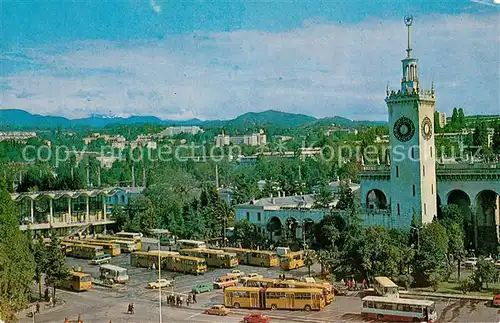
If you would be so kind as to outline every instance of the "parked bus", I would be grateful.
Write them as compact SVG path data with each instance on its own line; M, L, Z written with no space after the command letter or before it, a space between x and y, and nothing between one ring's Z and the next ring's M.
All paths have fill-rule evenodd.
M179 251L181 255L203 258L206 260L207 266L211 267L226 268L232 268L238 266L238 260L236 254L232 253L225 252L221 250L193 248L194 249L183 249Z
M81 244L77 243L78 244L72 244L71 249L71 253L70 251L68 255L72 257L79 258L91 259L97 256L102 255L104 254L104 250L102 246L94 245Z
M296 288L270 288L248 287L227 287L224 292L224 305L227 307L241 308L239 307L265 309L307 310L305 311L316 310L321 310L325 305L325 301L322 291L318 289Z
M119 244L116 243L112 241L103 240L87 239L85 240L65 240L65 242L67 242L75 244L82 244L93 245L102 246L104 250L105 253L110 255L112 256L116 256L121 254L121 250Z
M393 281L386 277L380 276L379 277L375 277L375 282L373 283L373 287L375 291L379 296L386 297L398 298L399 296L399 287Z
M251 287L280 287L279 285L280 283L278 279L269 278L257 277L250 277L252 278L248 278L244 283L244 286Z
M305 256L304 251L295 251L297 252L292 252L284 254L280 256L280 267L284 270L290 270L299 268L305 266Z
M125 252L128 253L136 251L141 250L141 249L137 247L142 247L142 243L141 241L138 245L135 240L130 238L121 238L113 236L102 235L98 235L96 240L110 241L119 245L121 250L121 252Z
M141 238L143 237L142 233L132 232L128 232L121 231L121 232L116 233L113 235L117 237L132 238Z
M275 252L262 250L255 250L239 248L231 248L223 248L224 251L237 254L238 259L240 264L244 264L265 267L274 267L279 265L279 260L277 255Z
M424 300L400 298L373 296L367 296L362 299L361 315L371 319L394 321L432 322L437 321L437 315L434 302L430 300Z
M274 287L293 288L309 288L318 289L322 290L325 300L326 304L332 303L335 299L335 295L334 290L332 285L327 283L323 284L319 283L312 283L304 282L293 280L278 281L280 282Z
M74 291L84 291L88 290L92 287L92 283L90 274L74 271L70 271L68 279L64 281L61 283L61 287L67 289Z
M62 241L60 243L60 248L62 252L66 255L68 255L70 254L72 250L72 246L73 244L68 242ZM48 244L45 245L48 246Z
M171 271L181 272L195 274L204 274L207 270L206 259L181 255L176 252L169 252L161 251L160 254L161 259L160 261L163 269ZM157 268L158 264L158 252L156 249L155 251L145 252L144 251L134 252L131 255L131 266L135 267L152 268Z
M184 240L180 239L179 241L178 239L174 245L174 250L191 249L205 249L207 244L203 241L191 240Z
M109 264L104 264L100 266L99 271L99 275L100 279L104 281L108 281L116 283L124 283L128 282L129 278L126 267L124 268Z

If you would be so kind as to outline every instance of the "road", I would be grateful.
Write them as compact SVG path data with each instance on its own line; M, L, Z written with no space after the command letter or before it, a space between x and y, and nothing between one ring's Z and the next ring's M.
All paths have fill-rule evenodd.
M116 285L112 288L94 286L92 290L79 293L64 291L58 291L58 295L65 300L64 304L51 309L42 306L41 314L35 317L35 322L63 322L65 315L74 320L81 313L85 322L103 322L108 323L110 319L114 322L157 322L159 317L158 298L158 291L146 288L148 282L156 280L158 272L142 268L131 268L129 264L129 256L125 254L113 258L111 263L128 269L130 281L127 285ZM272 311L261 310L266 315L271 316L274 322L364 322L359 313L361 304L360 299L356 297L337 297L335 301L320 312L288 311ZM188 308L179 308L168 305L164 302L162 313L163 322L240 322L243 316L250 312L246 310L231 310L231 314L226 317L216 317L203 314L204 309L223 302L223 295L221 289L198 295L198 303ZM500 312L487 306L482 302L476 302L449 300L436 300L436 308L439 315L439 322L498 322ZM198 276L178 274L166 271L162 272L163 277L175 280L175 293L188 293L196 284L213 282L216 278L228 272L228 269L211 269L206 274ZM276 277L283 272L278 268L262 268L241 265L237 268L247 273L255 272L267 277ZM98 278L98 266L89 266L87 260L67 258L68 266L79 266L94 277ZM287 276L301 276L306 274L307 268L286 272ZM126 314L127 303L135 303L136 314L132 315ZM34 321L22 314L19 321L28 323ZM164 292L164 296L173 290L168 287Z

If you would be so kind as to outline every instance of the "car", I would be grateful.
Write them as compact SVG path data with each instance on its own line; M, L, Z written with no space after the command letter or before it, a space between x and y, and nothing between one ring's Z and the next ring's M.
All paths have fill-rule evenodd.
M199 284L192 288L192 292L197 294L205 292L209 292L213 290L213 283L209 283L207 284Z
M500 294L496 294L493 298L492 302L492 306L495 307L500 307Z
M312 277L300 277L299 281L309 283L316 283L315 279Z
M110 263L111 259L111 255L107 254L104 254L96 256L89 261L89 264L94 265L99 265L103 264Z
M236 269L232 270L230 273L226 274L228 275L234 276L240 278L246 275L245 274L245 273L238 269Z
M248 279L253 278L263 278L263 275L262 275L255 273L251 273L246 276L240 278L240 281L243 283L245 283Z
M164 279L159 279L154 282L152 282L148 283L148 287L153 289L160 288L171 287L173 284L174 283L170 280Z
M246 323L267 323L271 321L271 318L263 315L259 313L251 313L249 314L243 318L243 322Z
M478 258L474 257L469 257L471 258L467 258L467 259L464 263L465 267L468 268L472 268L476 266Z
M204 313L212 315L225 316L230 312L224 305L215 305L205 310Z
M495 263L495 267L498 269L500 269L500 260L497 260Z
M232 286L236 286L238 283L238 278L234 276L229 275L225 275L216 279L213 283L213 287L216 288L220 289Z

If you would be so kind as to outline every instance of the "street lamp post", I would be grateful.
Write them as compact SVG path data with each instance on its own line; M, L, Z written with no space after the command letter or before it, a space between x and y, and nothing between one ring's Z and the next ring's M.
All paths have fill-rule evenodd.
M161 281L160 283L161 275L161 266L160 247L161 247L160 242L160 234L158 237L158 278L159 282L158 286L159 296L159 323L162 323L162 307L161 288Z

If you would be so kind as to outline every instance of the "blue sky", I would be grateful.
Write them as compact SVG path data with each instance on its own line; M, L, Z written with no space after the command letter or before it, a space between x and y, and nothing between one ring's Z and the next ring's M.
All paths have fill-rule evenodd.
M462 1L338 1L281 0L277 1L176 1L148 0L54 1L4 0L0 6L1 18L0 108L20 108L34 113L58 115L74 118L94 113L117 115L155 115L162 118L181 119L195 117L203 119L227 119L246 112L272 109L310 114L318 117L339 115L356 119L386 120L387 110L383 100L387 81L393 89L399 86L401 59L405 57L406 35L402 19L408 12L415 16L412 34L413 55L420 59L420 80L426 88L434 80L438 96L436 108L449 113L456 105L471 113L499 114L500 28L500 6L492 0Z

